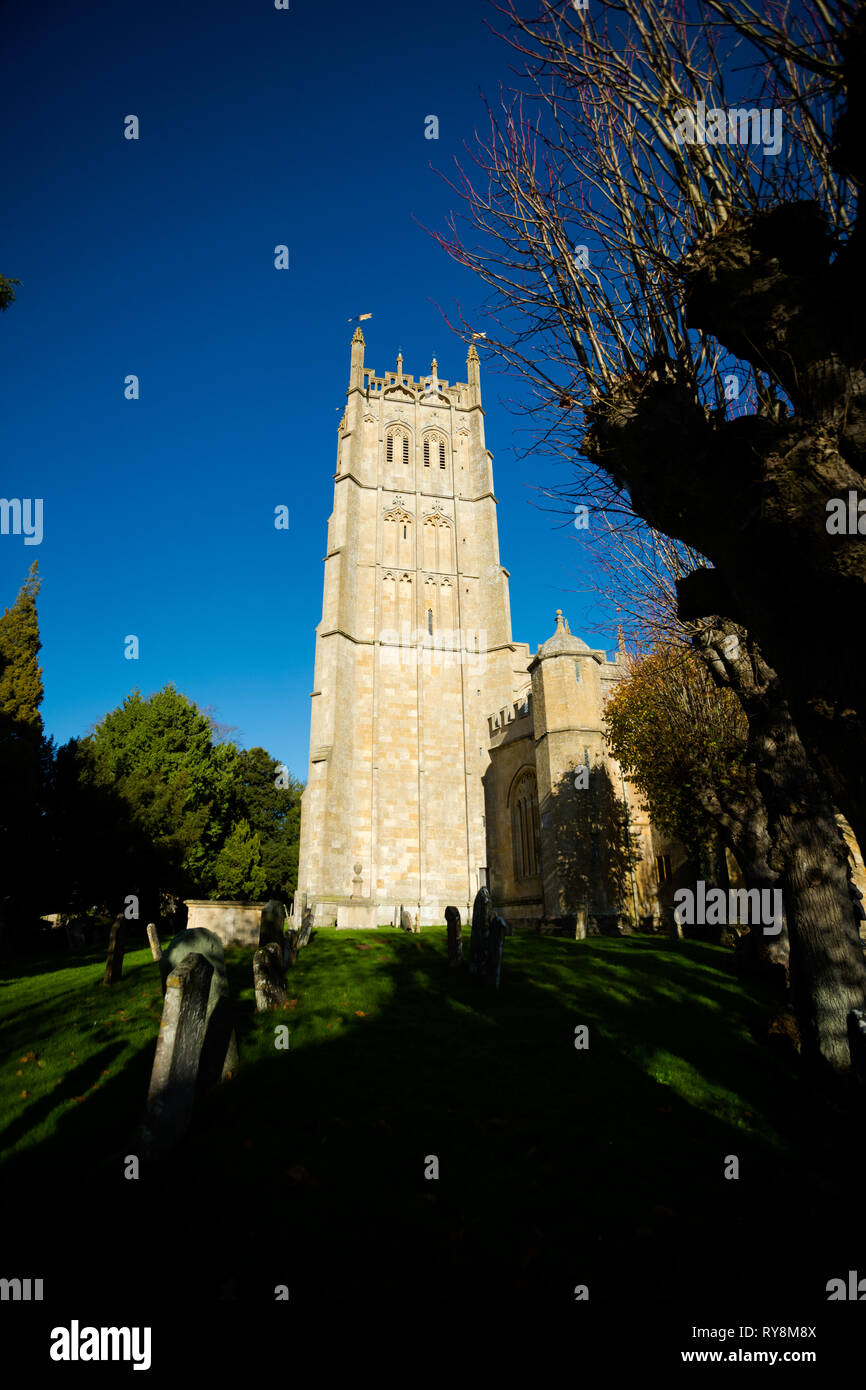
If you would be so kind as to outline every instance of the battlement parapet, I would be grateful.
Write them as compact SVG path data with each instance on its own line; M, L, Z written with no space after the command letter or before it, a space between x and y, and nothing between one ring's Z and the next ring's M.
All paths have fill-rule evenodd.
M364 386L368 399L378 396L383 396L386 391L402 388L416 396L422 404L427 400L431 404L448 404L452 401L459 406L468 400L470 388L467 383L458 382L451 384L446 379L429 377L420 379L401 372L388 372L381 376L376 375L373 369L363 368Z
M502 707L497 713L488 716L488 725L491 737L521 720L531 718L532 712L532 693L528 691L517 700L508 705Z

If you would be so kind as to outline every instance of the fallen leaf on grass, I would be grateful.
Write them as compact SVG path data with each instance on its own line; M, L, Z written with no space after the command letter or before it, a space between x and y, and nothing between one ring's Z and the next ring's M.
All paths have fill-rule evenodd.
M290 1008L294 1008L297 1004L298 1001L297 998L289 1001L287 1006Z
M30 1052L22 1057L18 1059L20 1063L26 1063L35 1060L36 1055L34 1052Z
M21 1076L23 1075L23 1070L19 1068L16 1072L16 1076L20 1077Z
M20 1098L24 1099L29 1098L30 1093L26 1090L22 1090L20 1094Z
M365 1015L367 1014L363 1011L357 1010L355 1012L356 1016L363 1017L367 1016Z
M357 950L365 951L373 949L372 944L362 943L354 943Z

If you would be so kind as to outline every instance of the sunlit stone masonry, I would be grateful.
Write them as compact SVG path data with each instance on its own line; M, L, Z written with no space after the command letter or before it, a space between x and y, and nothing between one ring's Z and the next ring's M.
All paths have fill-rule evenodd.
M306 907L316 925L363 927L400 923L401 908L424 925L443 922L446 905L457 904L468 921L477 889L487 883L498 910L515 926L574 924L579 936L595 918L646 920L658 912L656 852L647 816L603 746L601 715L604 693L625 671L621 652L611 661L573 635L559 612L554 635L536 651L512 638L507 570L500 561L491 454L485 442L478 352L470 346L465 383L440 379L435 358L426 378L405 374L402 359L381 377L364 365L364 337L359 327L353 337L347 405L339 426L333 509L328 525L321 623L317 625L308 782L303 796L296 924ZM630 823L631 843L623 835L624 818Z

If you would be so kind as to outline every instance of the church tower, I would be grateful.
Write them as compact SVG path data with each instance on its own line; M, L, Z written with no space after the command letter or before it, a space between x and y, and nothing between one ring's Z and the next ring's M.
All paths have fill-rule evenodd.
M373 927L393 923L402 906L423 925L443 921L446 904L467 910L487 873L483 778L489 765L487 711L509 704L528 686L528 646L512 642L507 572L500 563L491 455L485 445L478 352L469 347L466 382L450 384L439 377L435 358L428 377L417 379L404 373L402 359L382 377L364 366L365 341L359 326L352 339L348 398L339 429L333 508L328 525L321 623L317 627L308 779L302 802L298 896L320 924Z

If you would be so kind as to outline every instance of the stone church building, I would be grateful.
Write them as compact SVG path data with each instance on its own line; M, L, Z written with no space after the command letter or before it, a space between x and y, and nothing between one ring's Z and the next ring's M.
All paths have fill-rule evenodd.
M512 639L508 571L500 561L491 451L486 448L478 353L470 346L465 383L439 379L435 359L428 377L415 380L397 357L396 369L379 376L364 364L364 338L359 326L353 336L346 408L339 425L333 508L328 524L321 622L317 626L308 777L302 805L297 904L311 908L315 924L363 928L398 923L401 907L422 925L444 923L444 908L453 903L467 920L478 887L487 883L496 907L516 927L564 927L647 922L659 915L658 882L671 874L637 795L605 748L601 715L606 694L624 672L624 657L589 648L557 612L553 634L535 651Z

